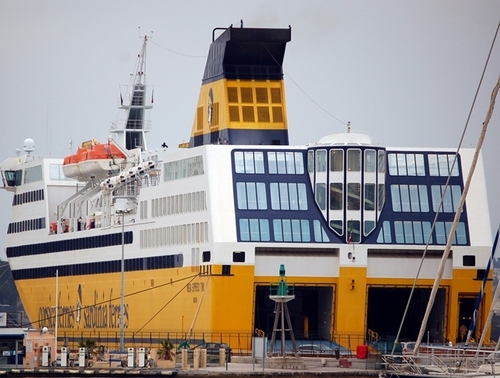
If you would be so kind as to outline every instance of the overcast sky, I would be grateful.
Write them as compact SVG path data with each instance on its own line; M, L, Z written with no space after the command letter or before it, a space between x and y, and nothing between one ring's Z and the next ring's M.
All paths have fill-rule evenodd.
M81 141L91 139L106 140L110 124L118 117L119 85L127 83L141 45L138 34L154 32L147 54L147 83L155 85L155 106L151 114L153 128L149 140L150 149L164 141L171 147L189 139L206 58L214 27L240 26L241 18L245 27L292 27L292 41L288 44L284 64L290 140L295 145L313 142L328 134L345 131L345 123L350 120L353 130L369 133L375 142L385 146L457 148L500 17L500 1L421 1L285 0L138 1L124 0L97 1L27 0L0 0L0 112L1 116L0 161L13 155L27 137L35 139L36 154L62 157L69 153L69 140L73 140L73 151ZM483 149L493 230L500 222L499 170L500 108L492 118ZM493 51L471 120L464 147L474 147L489 104L490 95L500 72L500 39ZM4 245L13 193L0 190L0 245ZM2 248L0 259L6 259Z

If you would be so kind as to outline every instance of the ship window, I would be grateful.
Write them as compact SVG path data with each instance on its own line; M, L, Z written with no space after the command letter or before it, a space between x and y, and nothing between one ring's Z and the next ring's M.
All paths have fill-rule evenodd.
M475 260L475 256L473 255L464 255L463 258L463 266L475 266L476 264Z
M347 153L347 158L348 168L347 166L348 171L354 171L359 172L361 169L361 154L360 150L356 149L349 149Z
M288 186L290 209L291 210L298 210L299 206L297 189L297 185L294 183L289 183Z
M366 183L365 185L364 196L364 209L368 211L372 211L375 210L375 184L370 183Z
M295 170L297 174L302 174L304 173L304 169L303 156L301 152L296 152L294 153L295 157Z
M350 210L359 210L360 208L360 184L358 183L348 183L348 190L347 205L347 209Z
M375 150L368 149L366 150L365 151L365 172L375 172L376 162L376 157Z
M330 222L330 226L337 234L342 235L343 233L343 221L341 220L331 220Z
M314 172L314 151L309 149L307 159L308 168L308 172L310 173Z
M288 183L279 183L280 202L281 210L289 210L289 204L288 187Z
M314 220L313 223L315 242L328 242L330 241L328 237L319 220Z
M326 184L324 183L316 183L315 190L315 199L317 203L321 210L325 210L326 206Z
M316 171L321 172L325 172L326 170L326 150L317 150L316 153Z
M244 263L245 261L245 252L243 251L233 251L233 262L237 262Z
M350 243L359 243L360 241L360 221L358 220L348 220L347 223L347 242Z
M343 170L343 164L344 166L343 159L344 154L343 156L344 151L341 149L334 149L330 150L330 171L334 171L339 172Z
M330 210L342 210L343 208L343 184L341 183L330 183Z
M299 209L304 211L307 210L308 210L308 205L307 196L306 187L304 183L298 183L297 186L298 190L299 204Z
M369 234L375 227L375 221L371 220L368 220L364 221L364 234L365 236Z
M254 172L254 169L253 152L249 151L245 151L244 153L245 167L245 172L251 174L255 173Z
M283 219L282 222L283 236L283 240L286 241L292 241L291 223L289 219Z
M231 266L229 265L222 265L222 275L231 275Z
M278 172L278 174L285 174L287 173L286 168L285 157L284 152L276 152L276 157Z
M445 185L432 185L431 190L433 206L433 211L437 212L440 206L441 201L441 197L444 195L442 202L442 206L439 211L441 212L449 213L457 211L461 196L461 190L460 186L456 185L451 185L445 190Z
M27 183L31 183L42 180L43 178L42 171L42 167L43 166L39 165L38 166L30 167L25 169L24 183L27 184Z
M295 174L295 168L294 153L292 152L285 152L285 156L286 168L288 174Z
M385 160L386 154L385 156L385 151L381 150L379 150L378 153L378 172L381 173L385 173L386 159Z
M406 156L405 154L399 153L398 152L397 156L398 176L405 176L407 175Z

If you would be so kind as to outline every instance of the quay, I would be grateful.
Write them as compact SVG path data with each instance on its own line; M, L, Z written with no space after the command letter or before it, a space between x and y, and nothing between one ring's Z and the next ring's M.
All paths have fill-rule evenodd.
M364 360L350 359L348 364L343 363L339 360L331 358L324 359L318 358L304 358L296 359L296 363L288 361L284 365L281 358L266 358L263 366L261 358L253 364L251 357L234 357L232 361L221 365L212 365L194 370L192 364L188 369L184 369L178 364L174 369L144 368L77 368L43 367L26 369L22 368L15 368L10 365L0 366L0 376L17 377L47 377L68 376L72 377L79 376L113 377L130 376L178 376L182 377L195 376L199 378L224 376L225 377L255 377L276 376L284 378L291 377L378 377L381 372L381 365L376 361L368 359Z

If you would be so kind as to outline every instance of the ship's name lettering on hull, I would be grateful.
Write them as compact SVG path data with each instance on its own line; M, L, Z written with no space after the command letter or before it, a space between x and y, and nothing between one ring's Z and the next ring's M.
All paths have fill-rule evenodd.
M75 306L58 306L58 327L65 328L74 328L76 324L75 320L76 308ZM56 311L55 307L40 307L38 314L38 320L40 327L55 328L55 319Z
M200 292L204 291L204 283L202 282L197 282L189 284L186 287L187 292Z

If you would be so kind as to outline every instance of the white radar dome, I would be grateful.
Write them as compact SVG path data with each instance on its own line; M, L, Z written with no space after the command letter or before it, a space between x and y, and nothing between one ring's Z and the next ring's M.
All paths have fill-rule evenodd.
M23 145L23 150L28 153L33 152L35 149L35 143L33 139L29 138L28 138L24 140Z

